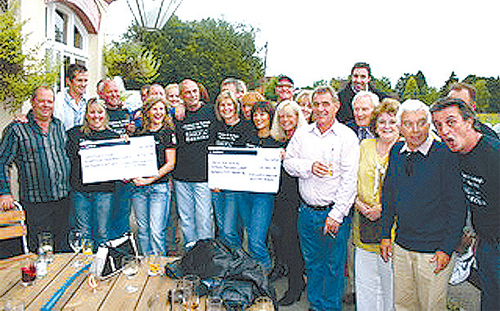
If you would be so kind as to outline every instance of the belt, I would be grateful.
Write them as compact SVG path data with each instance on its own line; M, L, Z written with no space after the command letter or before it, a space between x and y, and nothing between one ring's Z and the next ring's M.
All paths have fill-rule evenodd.
M331 203L327 205L311 205L304 202L308 208L311 208L312 210L319 211L323 211L331 209L335 204L334 202Z

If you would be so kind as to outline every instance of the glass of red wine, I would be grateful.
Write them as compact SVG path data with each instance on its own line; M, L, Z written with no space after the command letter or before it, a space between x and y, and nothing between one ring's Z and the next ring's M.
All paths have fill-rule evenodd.
M22 285L25 286L29 286L33 284L33 283L36 278L37 273L36 272L36 267L35 260L30 258L25 260L24 260L21 265L21 277Z

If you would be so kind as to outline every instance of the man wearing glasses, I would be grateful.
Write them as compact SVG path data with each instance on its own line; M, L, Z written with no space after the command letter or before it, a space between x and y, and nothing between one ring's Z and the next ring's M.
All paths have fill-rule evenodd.
M277 102L278 104L283 101L288 100L293 100L294 84L293 80L289 77L284 75L282 75L278 77L278 82L276 86L275 91L278 96Z

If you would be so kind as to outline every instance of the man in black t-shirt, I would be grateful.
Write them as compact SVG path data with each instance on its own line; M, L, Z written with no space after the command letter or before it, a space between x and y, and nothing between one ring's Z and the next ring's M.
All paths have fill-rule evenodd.
M103 85L102 91L100 95L105 101L109 118L108 125L112 131L120 135L133 133L135 129L134 123L130 121L130 116L127 109L123 108L124 103L120 99L120 93L118 85L114 80L107 79L102 81ZM121 236L130 231L129 216L130 218L130 192L129 186L126 182L118 181L116 183L114 201L113 214L110 222L112 225L109 236L111 238L116 238Z
M187 249L193 245L199 240L214 237L211 198L211 192L208 186L207 169L207 162L208 146L214 141L214 132L213 128L216 121L213 107L204 103L200 99L200 91L197 82L187 79L180 83L180 91L186 110L186 114L184 119L176 122L177 151L176 160L176 167L173 175L177 201L177 206Z
M463 101L459 99L444 98L433 104L431 110L434 124L440 136L451 151L459 153L460 171L464 193L472 215L472 223L478 235L478 244L476 250L477 265L481 284L481 310L500 310L500 259L500 194L498 190L500 183L500 140L480 132L475 127L475 118L473 110Z

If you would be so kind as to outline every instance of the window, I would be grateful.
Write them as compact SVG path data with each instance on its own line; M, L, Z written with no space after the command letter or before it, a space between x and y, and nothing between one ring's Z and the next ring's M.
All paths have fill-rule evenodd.
M88 61L88 48L89 34L79 18L71 8L67 6L62 2L51 1L47 4L46 15L46 49L47 55L51 62L61 64L60 77L60 81L55 90L61 90L65 85L65 73L66 69L70 64L77 63L85 65Z
M79 31L78 29L79 28L75 26L74 29L74 47L77 48L82 49L83 47L83 40L82 36Z
M67 17L61 12L57 10L55 12L55 26L54 24L55 30L55 41L65 44L67 43Z

